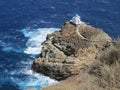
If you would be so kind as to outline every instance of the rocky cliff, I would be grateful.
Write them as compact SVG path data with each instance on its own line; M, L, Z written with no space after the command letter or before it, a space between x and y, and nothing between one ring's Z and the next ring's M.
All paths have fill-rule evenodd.
M104 49L104 48L109 46L109 42L113 41L111 39L106 33L99 29L97 29L88 25L84 23L81 24L77 26L69 22L66 22L62 27L60 31L57 31L47 36L46 40L43 44L42 53L41 51L40 57L35 60L34 61L32 67L33 70L37 72L42 73L50 77L58 80L62 80L70 76L79 74L82 71L88 69L90 65L96 62L96 57L100 50ZM83 37L85 38L82 38Z

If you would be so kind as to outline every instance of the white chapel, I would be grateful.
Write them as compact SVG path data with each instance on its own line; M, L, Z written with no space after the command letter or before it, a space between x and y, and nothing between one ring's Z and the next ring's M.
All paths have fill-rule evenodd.
M77 25L81 24L82 23L83 23L81 20L79 15L77 13L72 19L71 21L70 19L71 22Z

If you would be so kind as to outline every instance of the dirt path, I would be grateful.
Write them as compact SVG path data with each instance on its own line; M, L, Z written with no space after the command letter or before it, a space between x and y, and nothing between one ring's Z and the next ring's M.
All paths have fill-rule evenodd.
M80 33L79 31L80 25L77 25L76 31L80 38L84 40L87 40L87 38L83 37Z

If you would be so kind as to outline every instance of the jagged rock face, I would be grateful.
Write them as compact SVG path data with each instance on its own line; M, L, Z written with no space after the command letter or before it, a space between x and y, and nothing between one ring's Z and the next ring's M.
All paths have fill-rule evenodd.
M33 70L37 72L42 73L55 79L60 80L64 79L72 75L76 75L77 74L81 71L86 69L89 68L89 64L90 65L96 61L95 58L98 52L108 44L108 42L111 42L111 38L105 33L102 30L94 28L90 26L85 24L86 23L81 24L79 28L79 32L82 33L80 34L89 40L84 40L80 38L77 32L76 33L77 26L76 26L69 22L68 22L66 23L65 23L60 31L57 31L47 36L47 40L43 43L43 47L42 49L41 56L34 61L32 66Z

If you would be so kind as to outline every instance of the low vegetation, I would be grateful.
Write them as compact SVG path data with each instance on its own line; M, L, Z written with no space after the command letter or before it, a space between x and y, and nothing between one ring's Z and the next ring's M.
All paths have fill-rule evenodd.
M91 66L90 70L88 72L88 76L77 85L76 86L76 87L71 86L73 85L63 84L65 85L60 84L50 87L43 89L44 90L120 90L120 39L118 39L115 43L107 48L108 49L103 49L100 53L96 58L98 59L96 60L100 60L98 61L100 62L95 65ZM81 77L80 75L79 77Z
M98 57L99 61L100 59L100 64L98 65L93 66L90 71L90 74L94 76L96 79L94 80L94 84L95 86L99 86L100 89L105 90L120 90L120 40L119 38L115 44L114 42L114 45L106 50L102 51L101 53ZM98 90L97 88L94 90Z

